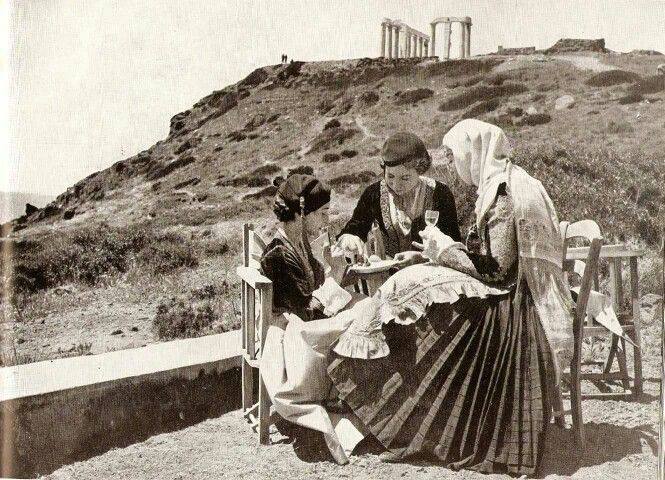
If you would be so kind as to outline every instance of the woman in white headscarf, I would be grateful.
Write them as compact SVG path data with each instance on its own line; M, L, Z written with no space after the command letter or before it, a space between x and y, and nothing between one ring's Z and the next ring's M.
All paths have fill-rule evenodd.
M401 254L415 262L429 259L428 263L405 268L389 279L376 294L376 315L354 321L334 347L327 372L346 403L387 450L382 458L392 462L417 453L431 453L451 468L530 475L536 471L542 450L542 437L551 417L558 379L556 353L567 349L572 341L571 301L561 273L562 249L556 214L551 200L540 183L510 161L509 144L501 128L476 120L464 120L453 127L444 137L439 155L452 161L461 180L477 187L476 228L481 241L481 252L473 252L431 226L422 231L426 251Z

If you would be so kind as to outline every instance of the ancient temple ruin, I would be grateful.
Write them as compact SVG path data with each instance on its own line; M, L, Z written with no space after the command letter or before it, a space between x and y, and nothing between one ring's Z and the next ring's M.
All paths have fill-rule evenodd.
M450 59L451 47L451 43L452 23L460 23L459 58L466 58L470 57L471 28L472 24L471 17L441 17L437 18L430 23L431 29L431 41L432 47L431 49L432 55L436 55L435 51L436 47L436 28L438 24L442 23L444 27L443 40L443 53L441 58L446 59Z
M381 23L381 43L380 56L390 58L399 58L422 57L429 56L429 47L430 37L427 35L411 27L400 20L392 20L385 17Z
M402 58L435 56L436 30L437 25L442 23L444 27L443 38L443 50L442 59L450 59L452 23L460 23L459 58L470 58L471 25L472 27L471 17L438 17L430 23L431 35L429 36L411 27L400 20L383 19L381 23L381 37L380 56L390 58Z

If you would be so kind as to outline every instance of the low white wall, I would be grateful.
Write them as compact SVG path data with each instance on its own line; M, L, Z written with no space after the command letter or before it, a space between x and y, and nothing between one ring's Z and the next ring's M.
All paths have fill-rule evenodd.
M193 339L179 340L97 355L52 360L0 369L0 473L5 477L29 477L48 473L62 465L94 456L115 447L125 446L158 433L179 429L238 407L240 402L240 333L236 331Z

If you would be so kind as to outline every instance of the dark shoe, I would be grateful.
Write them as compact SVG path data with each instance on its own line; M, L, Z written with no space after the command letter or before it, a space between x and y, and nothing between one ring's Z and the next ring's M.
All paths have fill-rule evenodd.
M379 455L379 460L384 463L398 463L403 461L403 460L402 456L395 453L391 451L385 451Z
M324 407L328 412L341 414L346 413L350 413L351 411L350 407L342 400L338 398L334 400L328 400L324 403Z

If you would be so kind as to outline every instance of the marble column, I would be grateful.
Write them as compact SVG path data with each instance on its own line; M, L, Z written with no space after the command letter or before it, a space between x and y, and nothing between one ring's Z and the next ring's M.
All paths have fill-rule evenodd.
M465 24L466 30L466 38L465 51L465 55L468 59L470 57L470 53L471 33L471 23L467 23Z
M420 37L419 40L419 44L418 55L419 57L423 57L423 52L424 38Z
M394 29L394 54L394 58L399 58L399 35L400 27L395 26Z
M392 46L393 36L393 26L390 24L387 25L388 33L387 49L388 51L388 58L392 59L393 57L393 50Z
M380 57L384 57L386 56L385 52L386 38L386 25L383 21L381 24L381 44Z
M465 58L465 53L466 33L465 23L460 23L460 37L459 54L459 58Z
M450 50L451 28L451 23L449 22L445 22L444 25L444 36L443 40L444 46L444 52L443 56L446 60L450 58Z
M428 49L429 45L429 43L426 39L424 42L424 55L425 57L429 57Z
M430 37L431 43L431 56L435 56L435 52L436 34L436 24L432 23L434 24L430 24L431 28L431 33Z
M411 55L411 46L412 36L410 32L406 31L404 32L405 38L404 47L404 57L408 59Z

